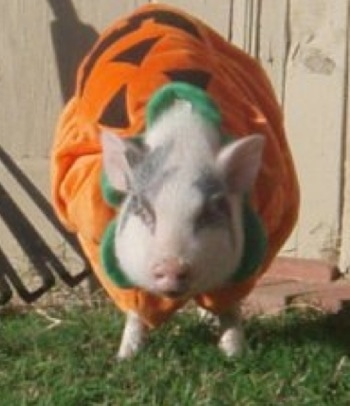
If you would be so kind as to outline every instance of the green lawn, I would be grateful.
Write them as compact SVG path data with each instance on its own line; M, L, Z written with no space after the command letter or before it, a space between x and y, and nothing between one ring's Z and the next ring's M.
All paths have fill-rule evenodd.
M350 313L327 317L317 312L288 312L276 318L262 318L250 320L246 327L249 349L240 360L227 360L212 344L215 340L215 331L199 320L195 314L181 314L152 335L144 351L131 361L116 363L114 357L122 329L123 321L112 306L107 305L97 309L79 308L63 311L54 310L48 311L49 315L60 320L60 324L55 324L42 315L35 312L23 315L0 315L0 405L9 406L31 405L64 406L119 405L163 405L167 406L204 405L212 406L239 405L315 405L350 405Z

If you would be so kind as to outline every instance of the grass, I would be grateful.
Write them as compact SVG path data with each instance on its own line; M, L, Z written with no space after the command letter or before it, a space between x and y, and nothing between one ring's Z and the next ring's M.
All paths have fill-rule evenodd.
M288 311L278 317L253 319L248 322L246 329L249 348L240 360L230 360L221 355L213 344L215 340L215 333L212 328L200 322L195 314L181 314L152 334L144 351L131 361L116 363L114 357L122 330L123 321L112 306L107 305L97 309L75 307L69 310L49 311L50 316L60 320L56 323L42 314L35 312L23 315L2 315L0 319L0 405L7 406L33 405L37 406L144 405L194 406L287 405L299 406L350 405L350 361L348 357L350 345L350 315L346 312L337 316L326 316L317 312Z

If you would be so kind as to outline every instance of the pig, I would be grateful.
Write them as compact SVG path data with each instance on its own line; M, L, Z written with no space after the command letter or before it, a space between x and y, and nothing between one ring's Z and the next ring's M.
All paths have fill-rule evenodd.
M299 201L298 181L283 125L283 115L268 78L258 62L222 37L200 20L168 5L149 3L113 23L100 37L79 66L74 94L65 106L58 122L54 144L51 153L51 183L53 207L63 226L75 234L96 276L112 300L127 317L117 359L128 359L140 350L152 328L156 328L190 300L216 317L219 324L219 348L228 356L238 356L245 346L240 305L270 264L290 234L297 220Z
M137 147L130 142L104 131L101 137L103 166L111 185L126 196L120 210L114 244L115 253L124 272L134 284L152 293L178 299L187 299L204 292L214 290L227 284L241 260L244 242L242 207L245 195L252 189L260 167L265 137L257 134L246 137L222 147L220 130L200 115L188 101L175 100L147 131L144 135L144 144ZM231 309L218 317L221 329L220 348L229 356L240 354L243 347L243 336L239 302ZM121 360L137 352L143 343L147 328L135 312L129 312L118 356Z

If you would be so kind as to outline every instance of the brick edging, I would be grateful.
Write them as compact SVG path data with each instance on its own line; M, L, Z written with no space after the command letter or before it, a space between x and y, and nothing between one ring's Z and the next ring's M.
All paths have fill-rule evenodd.
M324 261L309 259L278 257L261 279L253 291L246 299L243 304L244 313L249 316L259 314L270 314L277 313L289 306L294 305L306 305L316 307L323 311L332 313L340 311L346 302L350 301L350 280L346 279L340 272L337 267Z

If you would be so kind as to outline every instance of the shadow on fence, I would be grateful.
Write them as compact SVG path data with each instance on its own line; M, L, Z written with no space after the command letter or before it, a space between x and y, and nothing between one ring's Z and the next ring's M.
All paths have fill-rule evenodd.
M51 24L51 33L58 71L61 91L63 100L67 101L71 95L75 83L76 69L84 56L98 37L97 31L92 27L81 22L72 4L71 0L47 0L54 14L55 19Z
M62 262L45 241L45 236L41 235L1 183L0 184L0 216L13 236L18 242L28 259L35 269L41 281L41 285L33 291L25 285L16 269L12 265L8 255L0 248L0 305L9 302L13 295L13 289L27 304L35 301L54 286L56 274L67 286L73 287L77 285L90 274L90 268L75 238L66 232L56 218L50 204L35 185L17 165L11 157L0 147L0 161L5 168L17 182L39 209L49 222L83 261L84 265L79 273L73 276L67 270ZM68 100L74 87L74 80L77 67L87 50L97 38L97 32L91 27L81 22L70 0L47 0L56 18L51 24L51 34L56 57L60 85L63 102Z

